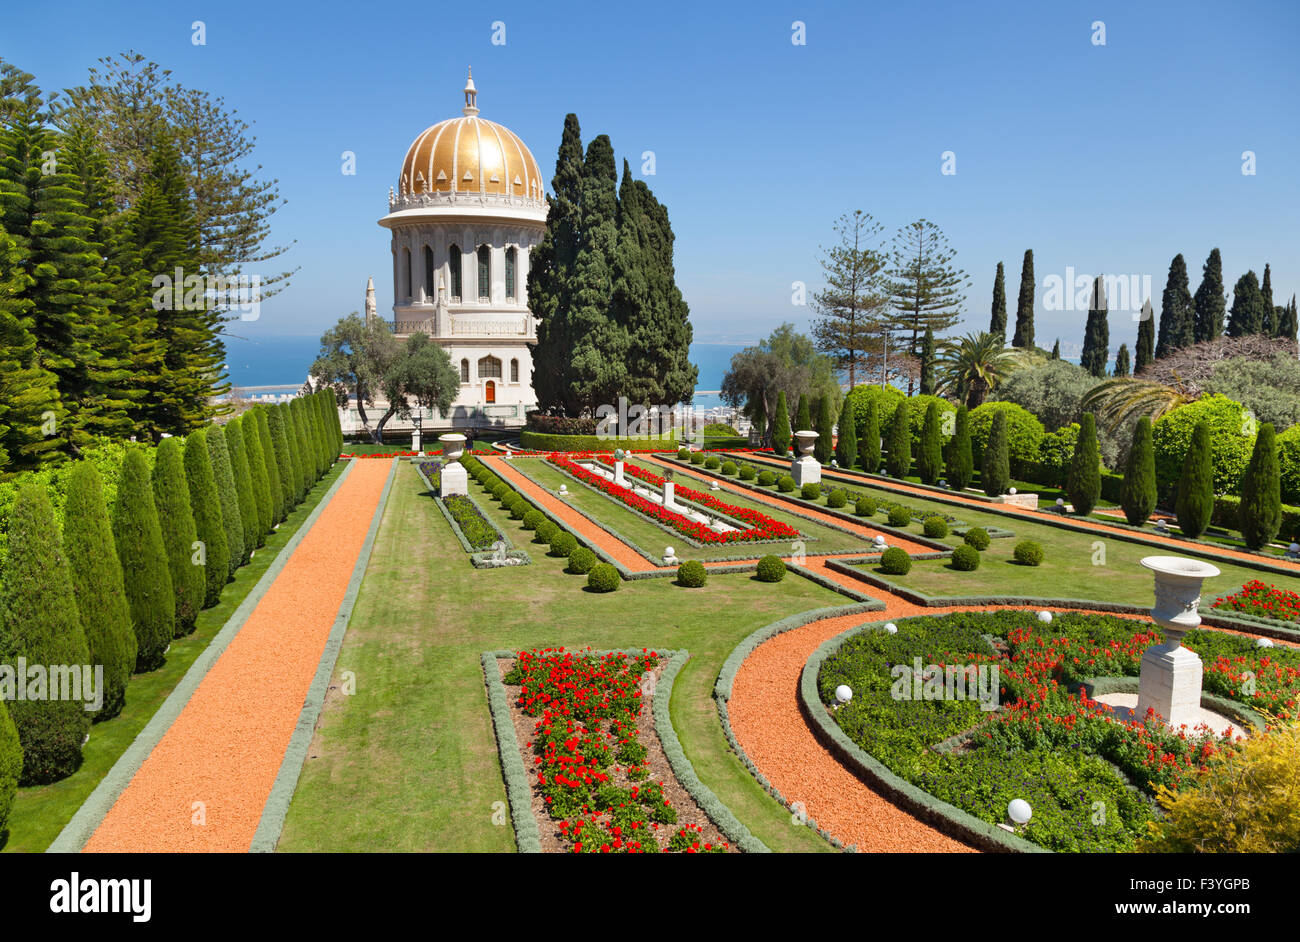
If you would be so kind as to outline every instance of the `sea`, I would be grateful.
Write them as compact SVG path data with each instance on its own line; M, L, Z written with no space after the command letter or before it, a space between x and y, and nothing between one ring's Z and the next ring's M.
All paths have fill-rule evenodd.
M287 387L282 392L288 392L302 385L320 349L319 337L310 335L264 335L253 338L225 337L227 357L225 366L228 382L237 387ZM693 343L690 348L690 359L699 369L694 405L702 410L721 406L720 388L732 356L744 348L744 344L710 343Z

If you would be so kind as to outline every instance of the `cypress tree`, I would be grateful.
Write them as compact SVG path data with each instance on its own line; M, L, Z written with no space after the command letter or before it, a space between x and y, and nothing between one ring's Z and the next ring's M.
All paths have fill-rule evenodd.
M0 700L0 835L5 834L7 822L22 774L23 761L22 748L18 733L3 700Z
M1154 313L1149 299L1143 302L1138 329L1133 373L1137 374L1154 361L1154 346L1155 330Z
M325 462L327 469L332 466L337 459L341 449L337 439L337 410L334 393L331 389L320 390L316 395L317 408L321 419L321 423L324 440Z
M1233 337L1264 333L1268 325L1268 317L1265 312L1263 297L1259 287L1257 277L1253 271L1248 271L1238 279L1234 288L1232 305L1230 310L1226 331L1227 335Z
M262 451L260 433L254 412L247 412L242 416L241 428L244 438L244 452L249 465L254 499L257 512L258 527L260 535L258 545L264 545L266 536L270 531L273 524L273 511L269 479Z
M772 440L774 453L783 457L787 454L790 446L791 434L785 392L781 390L778 395L776 411L773 422Z
M910 423L908 417L909 410L907 400L900 403L889 425L886 446L886 467L890 477L905 478L910 472L912 463Z
M279 467L269 426L267 408L259 406L252 411L255 420L268 488L268 497L270 501L272 526L276 526L284 519L286 512L286 505L283 485L280 479Z
M161 440L157 448L153 476L153 489L156 509L171 576L175 602L175 637L181 637L193 631L198 613L203 607L206 594L206 571L194 563L195 543L198 539L185 465L184 451L180 438L170 437Z
M1006 493L1010 483L1009 456L1005 412L999 409L993 415L989 437L984 449L982 472L982 485L987 496L998 497Z
M1157 495L1151 421L1149 416L1142 416L1136 424L1124 476L1121 504L1129 525L1140 526L1146 523L1156 504Z
M1256 550L1264 548L1276 537L1281 525L1280 471L1274 427L1271 423L1262 423L1259 427L1252 455L1243 479L1239 509L1239 519L1242 536L1247 546Z
M267 408L267 423L271 436L284 502L284 514L286 518L300 500L296 472L288 437L285 411L279 404Z
M994 283L989 333L999 337L1004 346L1006 339L1007 317L1007 309L1005 288L1004 269L1003 264L1000 260L997 264Z
M814 427L813 423L811 406L812 398L811 394L804 394L800 398L796 422L793 431L813 430Z
M1026 250L1023 261L1017 308L1016 326L1012 342L1013 346L1024 349L1032 349L1034 345L1034 310L1035 288L1033 256L1032 250Z
M1126 377L1130 375L1130 361L1129 352L1126 344L1121 344L1116 357L1115 365L1113 376L1118 377Z
M283 411L284 428L290 456L293 466L293 476L295 492L295 503L301 502L305 498L308 487L308 475L302 454L297 410L292 409L292 400L279 406Z
M162 665L165 651L175 635L175 595L145 454L141 447L129 448L123 463L113 515L113 530L116 549L123 568L125 593L129 604L137 643L136 672L152 670Z
M818 418L816 428L819 437L816 441L814 452L817 459L823 465L828 464L834 453L834 414L829 394L821 396L818 402Z
M866 409L865 429L862 436L859 440L859 460L864 471L875 474L879 468L881 456L881 440L878 411L874 404L867 402Z
M1076 514L1086 516L1092 512L1100 496L1101 485L1099 447L1096 433L1095 418L1092 413L1084 413L1081 419L1078 437L1076 441L1067 482L1067 492Z
M248 557L244 542L244 525L233 473L231 459L223 426L213 425L207 428L207 441L221 512L228 550L228 576L232 576Z
M1211 454L1210 430L1208 422L1200 422L1194 429L1184 461L1177 489L1175 508L1178 524L1184 536L1193 539L1199 536L1209 524L1214 506L1213 473Z
M1080 365L1095 377L1101 378L1106 375L1106 368L1109 358L1109 335L1107 301L1105 295L1103 277L1099 275L1095 278L1093 287L1092 304L1088 314Z
M932 329L927 328L925 332L920 350L920 394L925 395L933 395L935 386L934 377L934 362L936 354L935 343Z
M1283 308L1283 312L1279 320L1278 336L1288 339L1294 344L1297 339L1297 328L1300 324L1300 318L1297 313L1297 301L1294 294L1290 303Z
M19 489L9 519L9 549L0 578L0 663L17 669L19 657L31 665L86 665L89 661L89 649L82 627L68 563L60 548L53 510L44 486L30 481ZM69 775L80 765L82 743L90 724L90 715L84 708L84 702L72 699L36 698L30 689L27 698L10 700L7 705L22 746L23 762L21 784L44 784Z
M207 429L198 429L188 435L185 442L184 463L197 539L202 545L200 558L203 562L205 578L204 607L215 605L230 576L230 551L222 514L222 505L212 463Z
M943 471L942 448L939 407L937 402L931 402L926 410L917 460L917 472L923 483L932 485L938 480Z
M1219 338L1223 333L1226 304L1220 251L1215 247L1210 253L1203 267L1203 277L1194 299L1195 316L1194 339L1198 343Z
M1269 336L1277 336L1279 327L1279 319L1273 300L1273 292L1271 282L1271 274L1270 265L1266 263L1260 288L1262 297L1266 323L1264 332Z
M289 403L289 414L293 430L293 440L296 458L302 475L301 486L304 497L311 489L315 481L315 466L312 457L309 436L302 399L296 398Z
M1055 360L1060 360L1060 346L1059 337L1055 341L1051 352L1050 359Z
M858 445L856 433L856 423L852 399L846 396L842 404L838 424L839 436L836 445L836 459L838 464L845 469L852 469L857 459Z
M970 486L974 470L969 425L968 407L962 405L957 408L954 434L945 445L943 457L945 462L947 480L954 489L962 490Z
M1171 262L1162 299L1162 308L1155 349L1155 358L1161 359L1195 342L1195 325L1196 321L1195 306L1190 291L1186 264L1182 254L1177 254Z
M256 547L264 544L264 533L259 532L259 513L253 489L251 469L245 452L241 418L237 417L230 420L225 427L225 435L240 512L245 551L244 562L248 560Z
M108 511L104 501L100 474L91 461L77 461L68 475L64 513L63 550L68 562L83 633L88 645L89 663L103 667L103 704L95 716L96 721L111 718L119 714L125 702L127 685L137 660L137 641L125 592L124 575L116 550Z
M328 466L327 454L328 446L326 441L322 417L319 410L319 397L314 394L305 398L304 409L308 418L308 426L312 450L316 468L316 479L323 476Z

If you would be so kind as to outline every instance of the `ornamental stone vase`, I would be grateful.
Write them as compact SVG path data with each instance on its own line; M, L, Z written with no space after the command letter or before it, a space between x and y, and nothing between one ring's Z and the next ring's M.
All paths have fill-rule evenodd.
M819 436L817 432L808 430L801 430L794 433L796 443L800 456L791 463L791 475L798 487L808 483L820 483L821 477L821 465L811 453Z
M441 470L439 496L444 498L453 495L468 495L468 474L459 460L463 456L466 438L463 434L447 433L439 436L439 441L442 446L443 456L446 460Z
M1154 556L1141 559L1141 564L1153 572L1155 581L1155 605L1150 612L1152 619L1164 630L1165 642L1147 649L1142 656L1138 701L1134 718L1142 719L1151 708L1173 728L1186 724L1191 728L1200 721L1203 668L1200 658L1193 652L1181 646L1183 635L1201 623L1198 610L1203 580L1220 575L1220 570L1211 564L1193 559L1168 556Z

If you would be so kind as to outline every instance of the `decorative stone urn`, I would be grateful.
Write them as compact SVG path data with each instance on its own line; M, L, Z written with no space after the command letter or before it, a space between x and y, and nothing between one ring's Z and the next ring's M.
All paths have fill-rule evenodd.
M466 470L459 461L464 452L466 436L458 433L446 433L439 436L439 441L442 446L443 456L446 460L441 470L439 491L441 497L456 495L468 495L468 478Z
M619 486L624 487L631 487L624 477L624 462L625 452L620 448L615 450L614 455L614 483Z
M1200 658L1193 652L1181 646L1183 635L1201 623L1198 610L1203 580L1220 575L1220 569L1208 563L1188 558L1166 556L1152 556L1141 559L1141 565L1153 571L1155 582L1155 605L1149 614L1164 631L1165 643L1148 648L1142 657L1138 700L1135 712L1135 719L1142 719L1152 708L1174 729L1185 723L1191 728L1200 721L1203 668Z
M808 483L819 483L821 479L821 465L811 453L819 436L817 432L808 430L801 430L794 433L795 440L800 456L791 463L791 474L798 488Z
M664 482L663 487L663 501L662 506L670 509L675 506L674 491L675 493L674 473L674 469L665 469L663 473Z

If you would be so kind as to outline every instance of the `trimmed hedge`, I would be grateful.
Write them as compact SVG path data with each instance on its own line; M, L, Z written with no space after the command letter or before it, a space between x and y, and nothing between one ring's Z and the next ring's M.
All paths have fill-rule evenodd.
M212 465L206 429L200 429L190 433L186 438L184 460L192 513L198 541L202 544L202 557L204 561L205 583L204 607L215 605L230 576L229 562L230 556L219 496ZM268 418L274 430L282 432L281 418L274 410ZM286 508L294 504L293 494L289 493L285 498Z
M964 544L972 547L978 551L982 551L987 549L991 541L989 535L985 529L981 527L972 527L964 534Z
M535 529L534 542L542 544L549 544L560 531L559 526L551 521L544 519Z
M184 457L180 440L174 437L161 440L157 446L152 482L155 505L172 580L175 603L175 637L181 637L193 631L198 613L202 609L205 595L205 571L193 563L193 545L198 538L184 466ZM266 510L270 511L268 493ZM255 424L248 427L255 431Z
M777 482L778 490L783 493L789 493L794 491L795 487L795 482L792 476L786 475L782 475Z
M739 469L739 476L742 481L751 481L755 479L757 475L757 471L753 465L745 464Z
M690 588L696 588L703 587L707 580L707 572L703 564L695 559L682 563L677 569L677 580L680 585Z
M890 526L897 527L905 527L911 522L912 518L911 511L907 508L900 505L896 505L889 508L887 518Z
M578 546L569 553L567 570L573 574L586 575L597 565L597 558L593 551L583 546Z
M721 473L728 476L734 476L738 473L738 468L735 462L729 460L721 464Z
M925 536L936 539L948 536L950 531L947 521L942 516L934 515L925 518L923 524L923 531Z
M809 500L817 500L821 495L821 487L820 483L810 482L802 485L800 491L802 499Z
M881 556L880 565L883 572L892 575L904 575L909 572L912 564L911 558L902 547L889 547Z
M773 583L782 581L785 577L787 570L784 562L779 556L768 554L759 559L757 566L757 578L763 582Z
M980 553L973 545L963 544L954 550L952 558L953 568L962 571L973 571L978 569L981 560Z
M835 509L843 508L847 505L848 499L847 491L841 488L837 488L828 495L826 503L828 508Z
M535 531L546 519L545 515L539 510L535 509L528 509L521 518L524 529Z
M225 427L226 443L230 453L231 469L238 501L242 526L245 552L242 561L246 563L256 548L264 544L264 533L259 532L259 513L253 490L251 471L245 452L241 418L233 418ZM316 475L313 471L313 482Z
M695 451L690 454L689 460L691 464L696 466L703 465L706 460L706 456L704 452L700 451Z
M1044 558L1044 552L1040 544L1031 540L1026 540L1019 543L1014 547L1013 556L1016 561L1029 566L1039 566Z
M207 442L217 491L228 550L228 576L232 577L241 564L248 558L244 546L244 530L238 496L223 427L214 425L207 428ZM305 490L299 489L299 501Z
M705 460L704 467L709 470L719 470L721 466L721 462L716 456L710 455Z
M875 514L877 507L876 501L873 498L864 496L859 498L856 502L854 512L858 516L869 517Z
M773 486L777 481L777 476L772 470L763 470L757 477L757 482L759 486L769 487Z
M568 558L578 546L576 538L573 534L563 530L550 539L550 555L562 558Z
M152 670L162 665L165 651L175 636L175 598L168 561L143 448L135 447L128 450L123 466L112 521L115 545L123 568L125 593L128 601L137 642L136 672Z
M589 570L587 583L588 587L599 592L611 592L617 589L621 580L618 572L612 564L602 562L595 565Z

